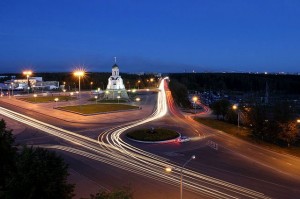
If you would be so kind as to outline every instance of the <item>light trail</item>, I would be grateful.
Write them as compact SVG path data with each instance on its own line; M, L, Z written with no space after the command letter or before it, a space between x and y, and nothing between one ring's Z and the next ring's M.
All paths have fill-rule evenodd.
M152 179L172 185L178 186L180 182L180 173L179 166L171 163L166 159L132 146L128 144L119 137L125 131L131 128L159 119L166 115L168 111L166 94L164 88L165 79L163 79L160 84L156 108L152 115L146 118L133 122L128 123L111 129L100 135L97 140L71 132L43 122L34 119L16 112L0 107L0 114L18 121L77 145L75 147L57 146L42 146L44 147L66 151L117 167ZM205 195L214 198L265 198L263 199L270 198L263 194L237 185L235 185L185 168L184 173L184 188L192 192ZM164 168L169 167L175 168L172 174L165 173Z

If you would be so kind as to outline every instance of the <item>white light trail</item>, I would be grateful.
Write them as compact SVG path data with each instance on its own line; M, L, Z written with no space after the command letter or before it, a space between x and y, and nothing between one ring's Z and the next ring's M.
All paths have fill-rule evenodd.
M163 79L159 87L160 91L158 94L156 109L149 117L133 122L128 123L111 129L100 135L97 140L92 139L57 127L34 119L16 112L0 107L0 114L18 121L65 140L74 144L76 144L76 148L63 146L44 146L42 147L57 149L66 151L99 161L143 176L169 184L178 186L180 182L179 175L180 171L175 169L171 175L164 172L165 167L180 168L177 165L169 163L166 159L132 146L123 141L120 136L123 132L129 129L163 117L168 111L165 91L164 87L165 79ZM206 195L215 198L238 198L242 197L251 198L270 198L263 194L237 185L235 185L185 168L184 173L185 178L184 185L185 188L193 192Z

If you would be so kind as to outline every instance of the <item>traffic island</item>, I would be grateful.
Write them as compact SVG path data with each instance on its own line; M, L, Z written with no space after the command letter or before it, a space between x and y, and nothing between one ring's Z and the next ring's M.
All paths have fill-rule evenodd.
M61 110L84 115L91 115L104 113L108 113L124 111L135 110L139 109L139 107L125 104L87 104L83 105L69 106L59 107L55 108Z
M164 143L173 142L180 138L180 133L177 132L169 129L161 128L157 128L155 129L153 128L149 129L140 129L129 132L126 135L127 138L134 141L144 143Z

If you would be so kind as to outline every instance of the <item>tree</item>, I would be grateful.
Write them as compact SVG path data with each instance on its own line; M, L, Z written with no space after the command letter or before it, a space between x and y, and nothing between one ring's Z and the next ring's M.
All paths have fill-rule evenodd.
M114 189L114 190L110 192L104 191L100 191L95 195L92 194L90 195L90 199L133 199L133 194L130 188L126 187L123 187L119 189Z
M0 125L0 197L1 199L3 195L7 188L7 186L10 182L10 180L15 170L16 151L16 147L14 145L13 147L14 139L14 138L12 134L12 130L8 130L6 127L6 122L2 119L1 118Z
M61 157L57 156L55 152L53 152L40 148L33 148L23 147L23 148L18 156L16 167L17 167L17 171L14 175L12 179L12 183L9 185L9 189L6 195L6 198L26 198L37 199L39 198L50 199L54 198L59 199L68 199L73 197L75 195L73 193L74 185L67 183L68 171L68 167Z
M185 108L191 108L191 104L188 98L188 91L185 85L184 85L180 83L176 80L171 80L169 84L169 88L171 91L172 95L174 99L177 104L178 105Z
M225 117L228 113L230 105L230 102L226 99L220 99L222 100L215 101L211 106L212 109L214 114L217 115L217 119L219 119L219 117L221 114L224 120Z
M280 129L279 138L280 139L286 142L288 147L293 143L296 141L297 135L297 123L295 122L287 122L285 123L280 123L279 125Z

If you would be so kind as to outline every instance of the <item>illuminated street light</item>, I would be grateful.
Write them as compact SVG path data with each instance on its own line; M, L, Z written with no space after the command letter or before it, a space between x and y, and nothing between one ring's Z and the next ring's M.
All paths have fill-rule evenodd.
M86 72L82 69L81 69L74 71L73 74L78 77L79 83L79 96L80 94L80 87L81 89L80 85L80 81L81 77L84 77L85 73Z
M92 90L93 82L90 82L90 87L92 92Z
M59 100L59 98L56 98L54 99L55 103L56 108L57 107L57 103Z
M180 169L180 199L184 198L183 197L183 171L185 167L190 161L195 159L197 157L194 155L192 155L183 165ZM167 167L166 166L165 171L168 173L172 172L172 168L171 167Z
M14 92L13 94L14 88L14 83L12 81L11 84L12 96L14 96Z
M194 103L194 112L196 115L196 102L198 99L197 95L196 97L195 95L192 99Z
M27 79L27 83L28 89L27 88L28 91L28 95L29 93L29 88L30 90L29 83L29 78L31 74L32 76L32 71L28 70L27 71L23 71L23 75L26 75Z
M34 94L33 96L35 100L36 103L36 100L37 94Z
M237 105L233 105L232 108L233 110L237 110L238 122L238 127L239 129L240 125L239 123L240 123L239 119L240 121L240 113L238 109L238 106Z
M97 104L97 100L98 96L94 96L95 100L96 105Z
M118 103L119 105L119 99L122 97L118 96L117 95Z
M166 166L165 171L168 173L172 172L172 168L171 167L167 167Z
M300 123L300 119L297 119L297 123Z
M138 83L138 88L139 90L139 86L141 81L139 79L137 83Z
M138 96L135 100L138 102L141 100Z

